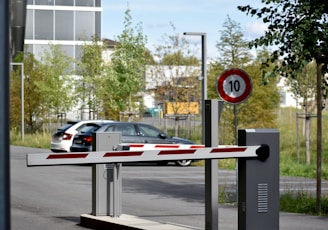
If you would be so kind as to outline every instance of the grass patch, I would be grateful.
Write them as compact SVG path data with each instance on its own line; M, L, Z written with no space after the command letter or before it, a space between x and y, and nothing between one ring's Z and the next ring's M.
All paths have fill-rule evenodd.
M300 192L296 194L291 192L289 192L280 196L280 209L281 211L297 213L315 215L317 215L316 206L316 198L305 193ZM328 197L322 197L321 200L321 215L326 216L328 216Z
M305 137L303 131L303 119L296 120L296 113L302 111L291 108L282 108L279 110L278 123L280 134L280 174L287 176L299 176L311 178L316 178L316 159L317 155L316 144L317 136L316 121L315 117L311 119L310 148L311 156L310 164L306 164ZM328 129L328 124L324 118L328 118L328 111L322 111L323 120L322 125L323 134L322 132L322 179L328 180L328 133L323 131ZM296 124L298 124L299 152L297 155L297 128Z
M22 140L21 135L20 133L16 132L10 132L10 144L13 145L30 147L39 148L50 149L51 135L52 134L41 134L43 133L28 134L24 135L24 140Z

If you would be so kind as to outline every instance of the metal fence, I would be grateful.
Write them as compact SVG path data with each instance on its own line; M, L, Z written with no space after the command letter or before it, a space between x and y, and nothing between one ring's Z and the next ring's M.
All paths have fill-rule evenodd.
M192 137L197 137L198 135L201 140L200 134L201 135L201 115L170 115L154 114L144 113L142 114L122 114L120 117L120 121L135 121L144 123L152 125L162 130L170 135L177 136L189 139Z

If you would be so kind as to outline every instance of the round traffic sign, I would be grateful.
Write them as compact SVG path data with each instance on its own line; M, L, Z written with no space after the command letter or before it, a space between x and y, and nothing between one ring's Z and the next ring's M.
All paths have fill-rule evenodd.
M220 97L225 101L229 103L237 104L242 102L248 98L251 92L252 88L252 84L251 79L248 74L244 71L240 69L236 68L232 68L234 69L228 69L223 72L217 79L217 92Z

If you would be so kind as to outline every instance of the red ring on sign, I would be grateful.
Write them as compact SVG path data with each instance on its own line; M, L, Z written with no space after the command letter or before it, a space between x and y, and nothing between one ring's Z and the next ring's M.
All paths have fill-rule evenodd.
M242 70L237 68L236 68L225 70L221 75L220 74L217 80L217 92L218 94L224 101L235 104L240 103L247 99L248 98L250 94L252 89L252 85L251 80L249 76L246 72ZM236 97L231 97L227 94L226 93L223 88L224 82L227 78L231 76L232 75L236 75L240 77L244 80L245 84L245 90L240 96Z

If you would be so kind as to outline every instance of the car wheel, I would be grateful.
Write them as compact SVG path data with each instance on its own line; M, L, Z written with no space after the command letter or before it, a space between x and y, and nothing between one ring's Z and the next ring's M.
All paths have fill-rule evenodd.
M190 166L192 162L192 160L182 160L174 162L177 164L175 165L186 167L186 166Z

